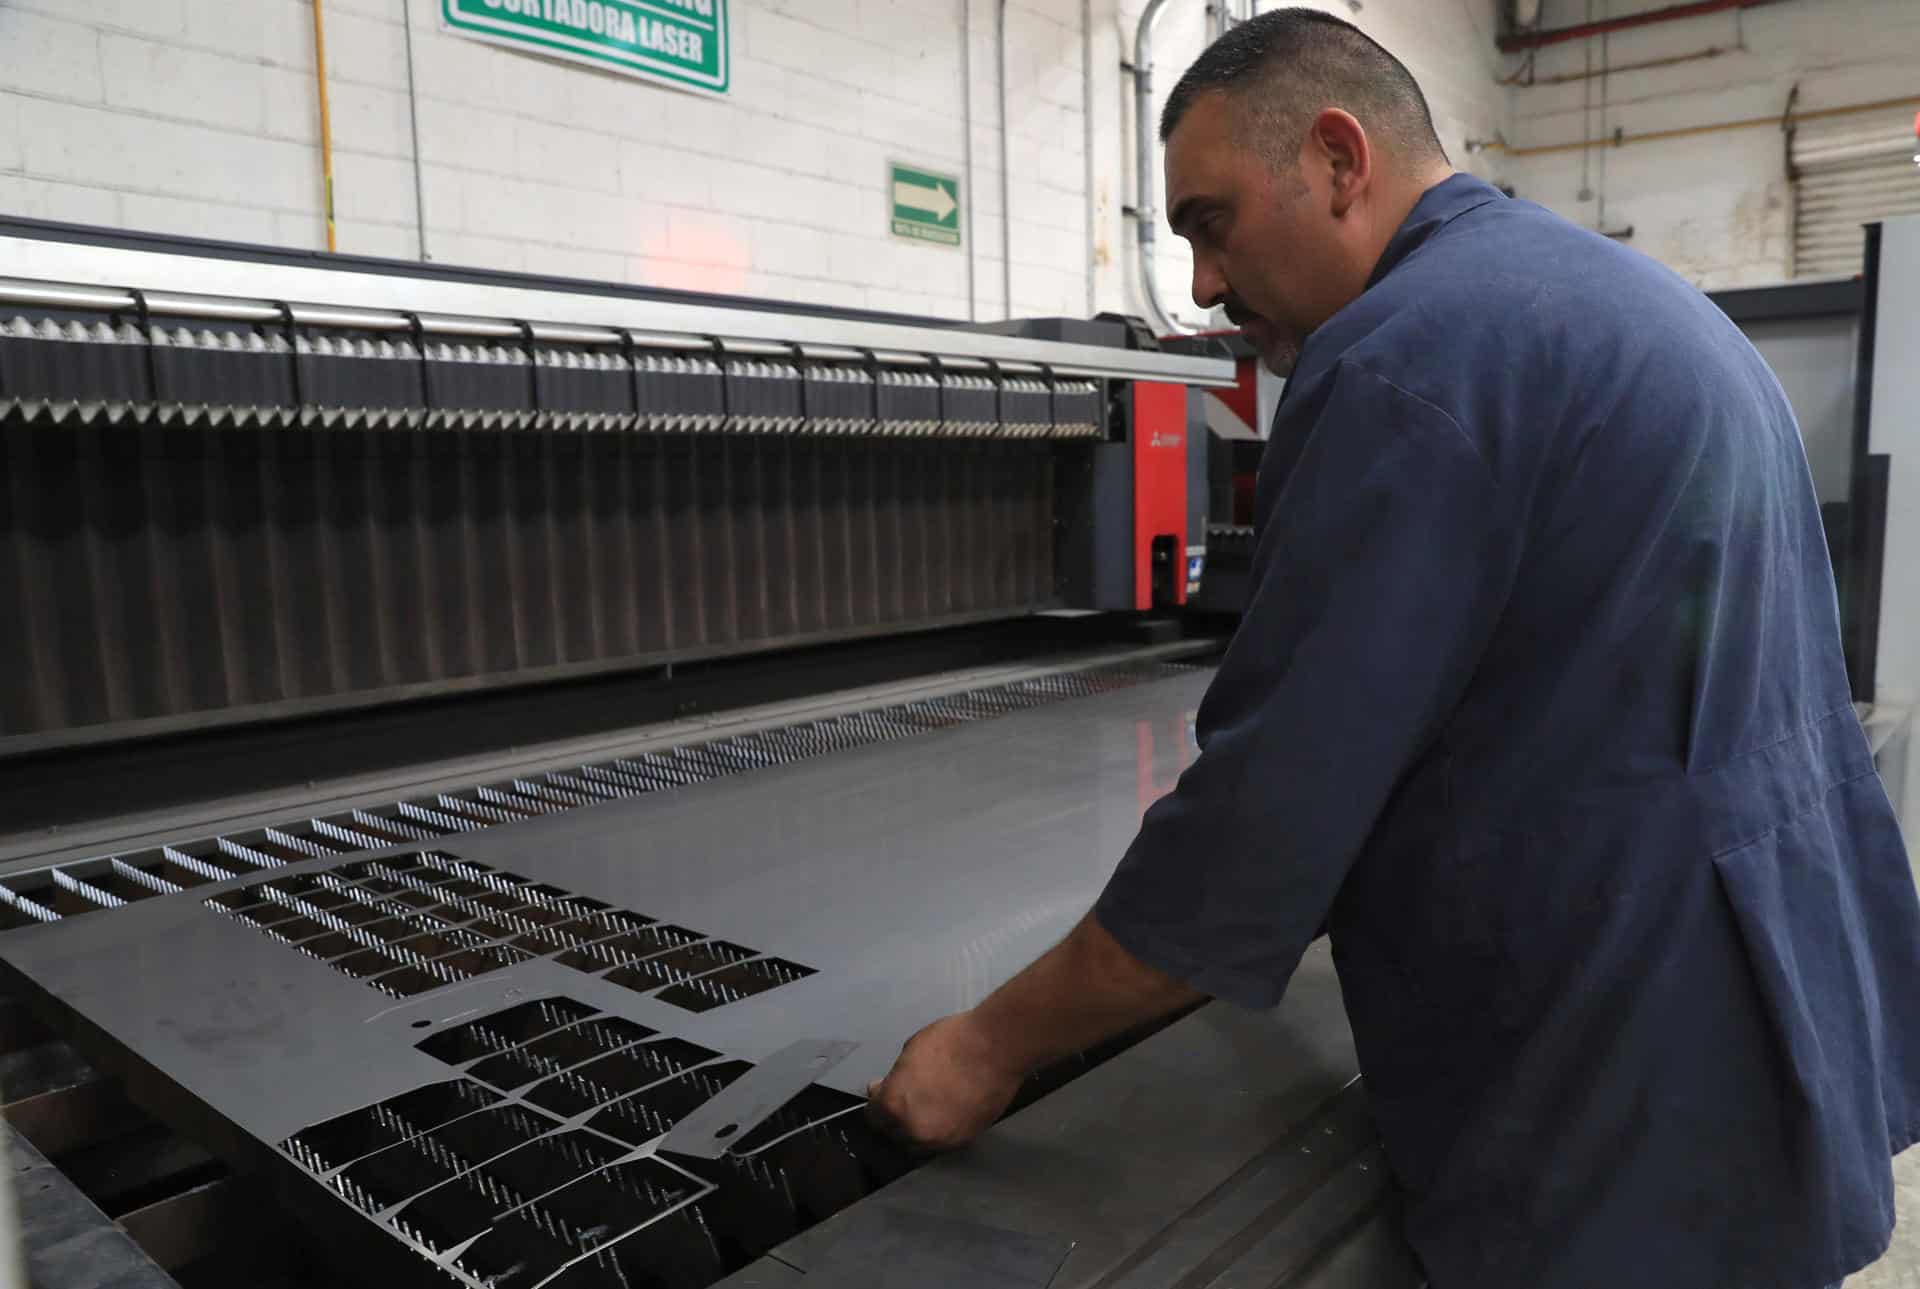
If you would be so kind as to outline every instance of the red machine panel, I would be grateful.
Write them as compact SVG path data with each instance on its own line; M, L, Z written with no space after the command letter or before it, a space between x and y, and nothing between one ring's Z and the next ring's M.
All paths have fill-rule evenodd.
M1143 382L1134 384L1133 409L1135 608L1143 611L1155 607L1156 539L1160 542L1161 559L1171 565L1162 571L1162 602L1179 604L1186 601L1187 493L1187 391L1185 385Z

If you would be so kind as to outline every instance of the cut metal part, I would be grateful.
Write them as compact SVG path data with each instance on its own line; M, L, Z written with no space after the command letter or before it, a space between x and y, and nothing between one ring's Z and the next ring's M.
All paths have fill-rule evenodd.
M659 1143L661 1153L710 1160L720 1159L804 1089L820 1080L859 1046L854 1042L825 1040L801 1040L771 1055L683 1120Z

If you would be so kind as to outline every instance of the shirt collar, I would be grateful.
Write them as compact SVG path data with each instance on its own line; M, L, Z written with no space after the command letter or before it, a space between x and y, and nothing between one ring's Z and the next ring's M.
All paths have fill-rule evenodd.
M1367 284L1371 288L1455 218L1479 207L1503 199L1503 194L1486 182L1470 174L1456 173L1425 192L1394 236L1376 264Z

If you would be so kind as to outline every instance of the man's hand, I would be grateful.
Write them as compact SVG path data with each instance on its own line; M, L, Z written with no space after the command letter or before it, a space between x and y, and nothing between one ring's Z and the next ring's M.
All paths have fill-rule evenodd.
M1201 1000L1203 995L1133 957L1089 914L1063 941L970 1010L933 1023L909 1040L887 1078L869 1088L870 1115L883 1130L923 1150L950 1150L967 1144L1004 1114L1027 1075L1133 1027Z
M1023 1070L1000 1054L974 1012L964 1012L932 1023L908 1041L888 1076L869 1088L869 1113L885 1131L908 1144L931 1152L963 1147L1000 1118L1014 1098L1023 1078Z

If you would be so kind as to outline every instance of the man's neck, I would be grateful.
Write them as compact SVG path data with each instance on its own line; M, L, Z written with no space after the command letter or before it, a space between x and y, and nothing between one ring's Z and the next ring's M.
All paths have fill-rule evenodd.
M1445 163L1436 163L1402 176L1395 176L1384 186L1374 207L1371 243L1367 266L1369 276L1425 194L1457 173Z
M1409 175L1397 185L1398 191L1394 205L1397 211L1392 226L1396 230L1405 223L1422 198L1430 191L1454 176L1457 172L1445 162L1434 162Z

